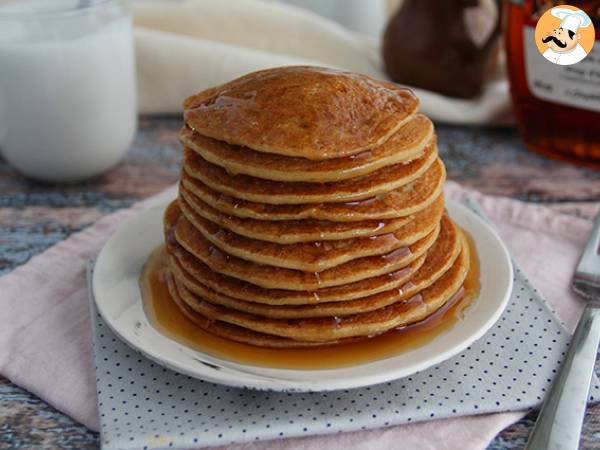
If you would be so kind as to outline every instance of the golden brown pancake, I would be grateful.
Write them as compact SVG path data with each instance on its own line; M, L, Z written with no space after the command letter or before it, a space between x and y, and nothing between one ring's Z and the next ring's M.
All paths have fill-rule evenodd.
M295 290L312 290L349 283L395 271L406 266L423 254L431 247L437 238L440 229L439 225L428 236L408 247L402 247L385 254L359 258L320 272L305 272L297 270L261 265L226 254L213 245L200 234L196 232L194 227L181 213L176 201L170 204L165 213L165 232L167 240L174 238L183 248L210 267L214 271L267 288Z
M228 230L206 219L195 212L183 198L179 198L179 205L184 216L204 238L227 254L260 264L312 272L319 272L361 257L385 254L402 247L407 247L426 237L438 226L444 210L443 196L434 205L413 215L412 219L393 232L375 236L328 241L302 242L284 245L246 237Z
M276 289L268 289L215 272L176 243L167 246L167 252L171 262L181 268L190 279L223 295L242 300L270 305L292 305L313 304L348 300L399 287L407 283L425 261L426 254L420 256L404 268L376 277L342 285L310 291L296 291Z
M320 347L326 345L330 345L355 342L357 338L346 339L321 343L319 342L303 342L277 336L260 333L225 322L210 319L192 310L186 303L182 301L175 285L169 273L167 277L169 292L173 300L187 317L198 326L205 331L223 338L250 345L262 347L281 348L291 348Z
M200 283L224 295L243 300L271 305L301 305L342 301L355 299L402 287L412 278L421 267L425 254L415 260L405 267L379 276L373 277L352 283L309 291L297 291L277 289L268 289L216 272L178 245L174 239L170 239L167 244L167 250L170 255L174 256L189 275ZM448 217L444 216L441 221L441 228L438 237L433 245L426 254L431 253L435 247L444 254L457 254L461 245L460 235L458 229Z
M348 156L382 144L414 115L418 106L418 101L411 91L399 87L391 83L377 81L369 77L331 69L303 66L289 66L255 72L214 88L208 89L186 99L184 103L184 120L189 127L201 134L231 144L240 145L264 152L317 160Z
M395 219L348 222L340 222L316 220L271 221L240 218L223 213L213 208L189 191L185 186L180 185L179 196L182 207L186 205L196 213L220 226L243 236L281 244L292 244L300 242L306 242L330 240L339 240L360 237L371 237L393 232L412 220L413 216L419 214L422 210L410 216L400 217ZM433 203L444 202L441 194Z
M274 319L247 313L210 303L197 296L175 280L177 291L182 300L196 312L211 319L225 322L262 333L285 337L299 341L320 342L355 337L372 336L422 320L442 306L460 291L469 269L469 248L465 245L452 267L430 286L409 299L393 303L385 307L364 313L341 317L290 319Z
M381 145L350 156L316 161L298 157L292 157L258 152L246 147L231 144L201 135L187 127L182 128L179 138L183 146L195 151L204 159L223 168L230 174L242 174L264 179L289 182L297 181L312 182L338 181L364 175L386 166L410 161L422 156L426 147L433 137L433 123L423 114L416 114L414 118L395 133Z
M184 152L184 158L182 168L189 176L200 180L205 184L217 191L240 199L271 204L296 204L320 202L346 202L363 199L386 193L406 185L419 178L437 159L437 149L436 145L430 145L426 149L422 157L405 164L401 163L385 167L363 176L331 183L286 182L265 180L245 175L230 176L224 169L205 160L196 153L186 148Z
M371 230L375 235L380 228L379 223L386 220L407 216L427 207L440 195L446 175L443 163L438 160L420 177L413 182L393 191L363 200L358 201L334 203L315 203L288 205L273 205L243 200L215 191L200 181L189 176L183 170L181 176L181 183L188 190L212 207L226 214L234 217L273 221L284 220L301 220L310 219L337 222L360 221L371 221L360 225L366 230Z
M367 312L381 308L397 302L406 300L431 285L445 273L452 265L462 249L464 241L460 238L453 249L442 248L436 243L426 255L420 257L416 262L421 265L409 282L405 283L401 286L375 294L353 300L343 301L310 303L303 305L272 305L239 299L222 294L201 283L183 268L178 259L170 253L168 257L168 265L175 280L194 294L209 302L229 308L265 317L280 319L295 319L321 317L343 316ZM442 249L448 251L442 252L437 252Z

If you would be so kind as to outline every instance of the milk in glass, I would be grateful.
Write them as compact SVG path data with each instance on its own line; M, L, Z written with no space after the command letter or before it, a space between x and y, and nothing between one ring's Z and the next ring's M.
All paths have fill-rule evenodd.
M73 181L100 174L118 163L130 147L136 128L136 93L131 22L121 2L110 0L87 1L65 0L43 0L39 1L19 1L0 7L0 150L5 159L19 171L34 178L51 181Z

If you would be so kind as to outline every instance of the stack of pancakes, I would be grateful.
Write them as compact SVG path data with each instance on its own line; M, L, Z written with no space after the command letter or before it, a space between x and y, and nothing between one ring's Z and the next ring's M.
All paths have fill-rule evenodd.
M287 67L256 72L188 98L184 104L185 125L180 134L184 150L179 196L164 213L169 291L183 312L202 329L231 340L254 345L285 348L337 344L367 338L426 319L441 307L460 298L469 266L469 250L465 237L445 212L442 190L446 170L438 155L433 125L428 118L417 112L419 102L409 90L360 75L313 67Z

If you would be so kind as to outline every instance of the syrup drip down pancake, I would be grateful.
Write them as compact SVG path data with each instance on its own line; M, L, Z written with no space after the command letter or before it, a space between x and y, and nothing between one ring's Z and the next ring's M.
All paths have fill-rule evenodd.
M418 100L409 90L364 76L328 69L306 66L277 68L256 72L189 97L184 103L184 123L179 136L184 152L178 198L169 205L164 215L164 278L172 305L197 328L232 341L261 347L292 348L327 346L361 341L426 320L463 297L474 251L467 238L446 213L442 188L447 174L438 153L433 123L418 111Z

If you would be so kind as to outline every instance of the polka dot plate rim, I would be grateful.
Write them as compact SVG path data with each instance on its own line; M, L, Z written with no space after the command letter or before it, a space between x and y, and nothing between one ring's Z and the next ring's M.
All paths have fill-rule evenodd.
M420 347L402 354L366 363L334 369L284 369L250 365L227 360L190 348L167 337L151 325L144 311L138 282L142 267L153 250L163 242L162 225L162 214L168 202L164 201L138 214L121 225L104 245L95 263L91 284L97 309L109 328L124 342L157 363L186 375L215 383L237 387L288 392L319 392L368 386L410 376L450 358L461 352L485 334L496 322L508 304L513 284L513 269L509 253L497 234L482 218L459 203L447 200L447 208L451 217L472 236L478 251L480 262L481 293L467 310L459 326L455 326Z

